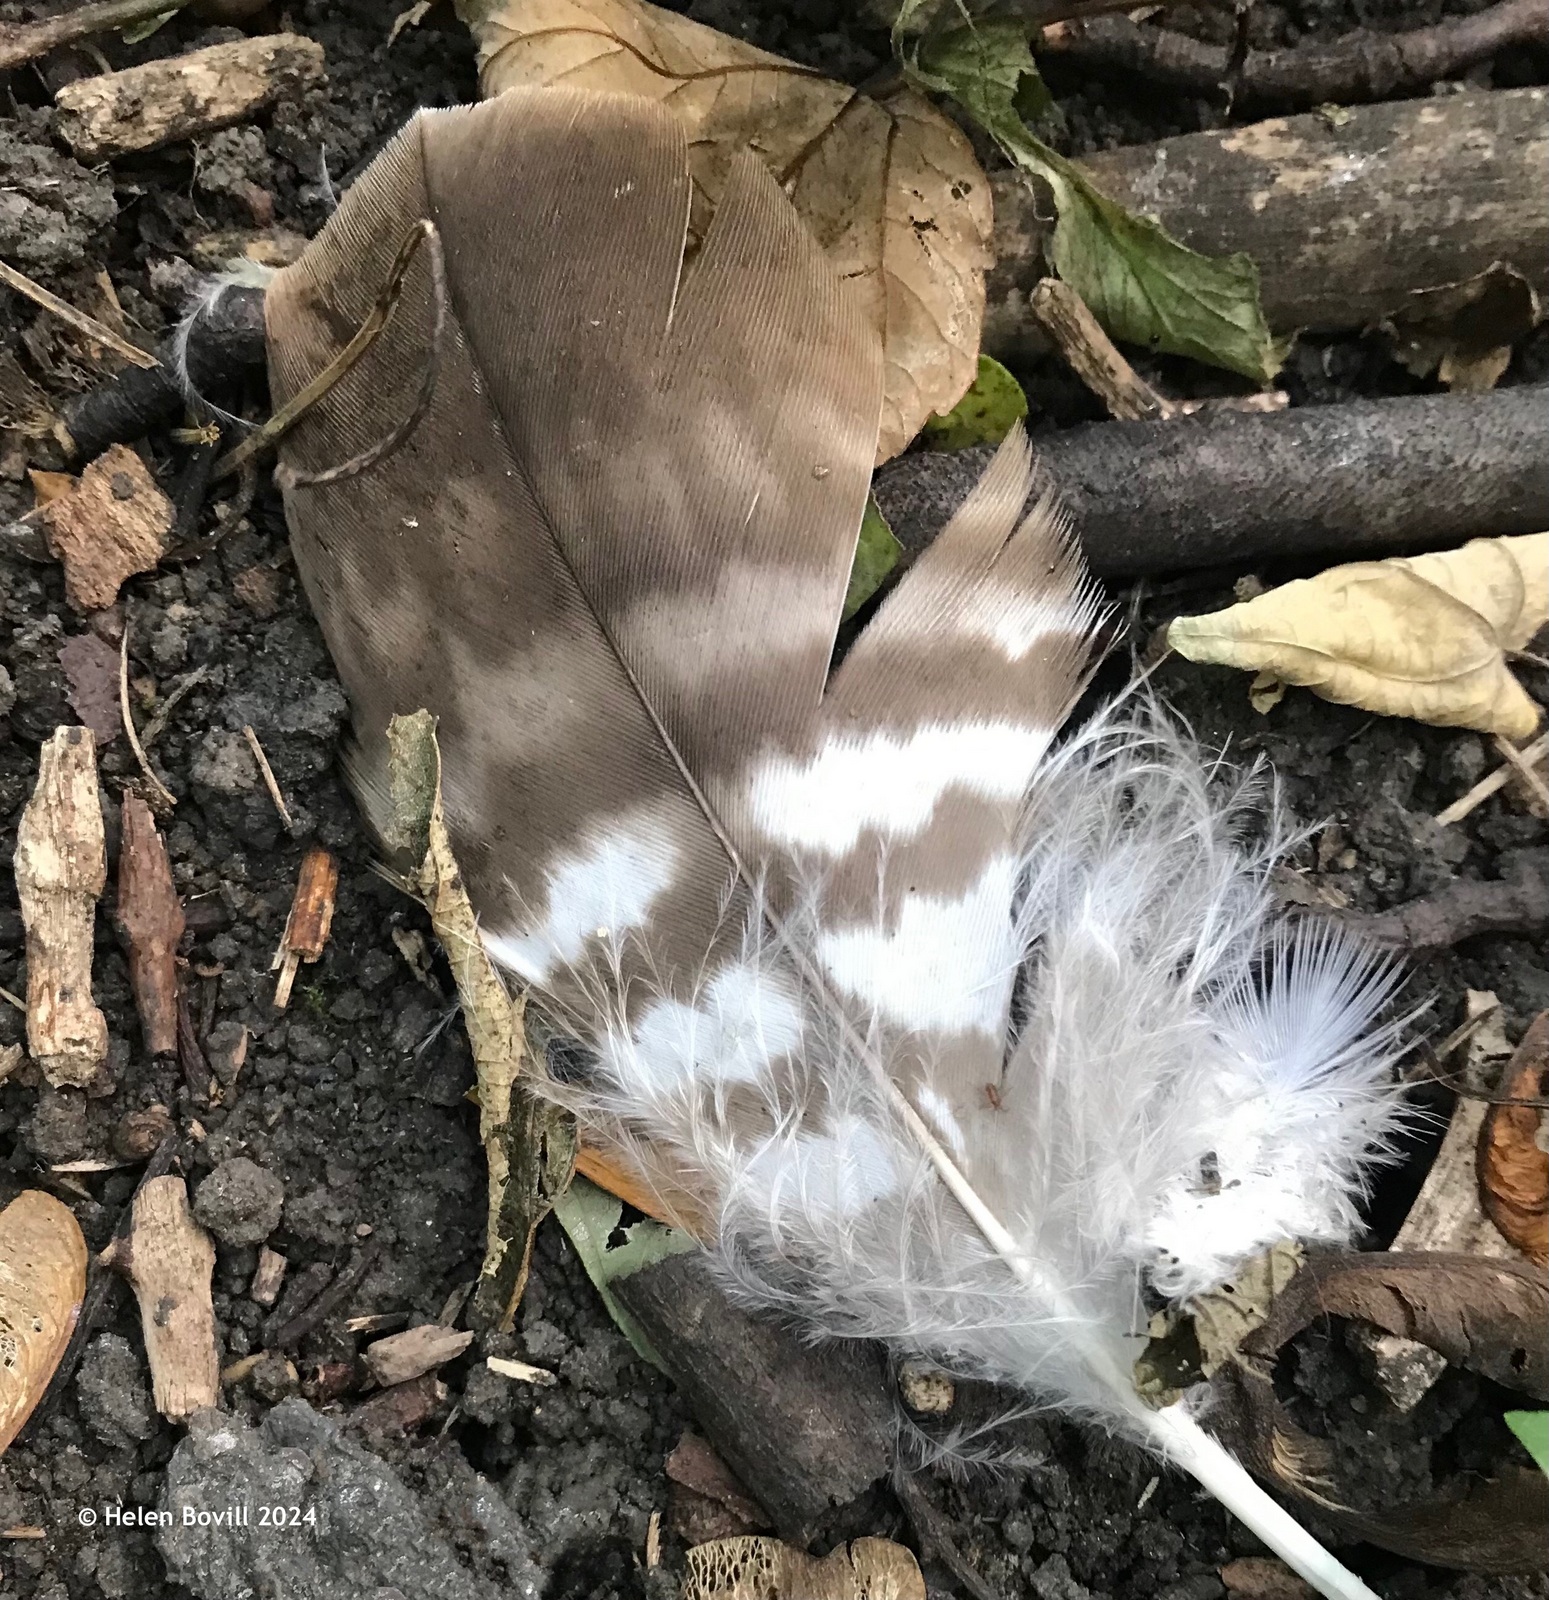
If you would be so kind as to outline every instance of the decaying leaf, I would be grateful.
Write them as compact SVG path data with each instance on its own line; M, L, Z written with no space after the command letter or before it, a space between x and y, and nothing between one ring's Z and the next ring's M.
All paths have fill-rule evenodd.
M949 409L974 381L992 224L989 186L963 133L917 92L903 85L875 99L727 35L639 0L458 0L457 8L480 46L481 87L487 96L518 85L557 84L640 95L672 105L689 126L695 190L690 226L694 238L702 237L735 152L750 145L766 161L884 339L884 406L878 461L901 451L931 414Z
M982 125L1016 167L1052 188L1057 219L1050 250L1052 268L1073 288L1112 337L1221 366L1263 383L1275 376L1285 351L1271 336L1260 305L1258 269L1251 259L1241 254L1215 259L1195 253L1170 237L1156 222L1129 212L1095 188L1087 176L1029 132L1019 107L1026 103L1025 84L1039 81L1024 22L1006 18L962 27L931 42L908 62L914 75L926 88L950 94Z
M746 1536L698 1545L687 1552L682 1592L683 1600L925 1600L926 1584L912 1552L886 1539L860 1538L820 1559L770 1537Z
M93 611L112 605L121 584L130 576L156 567L174 522L173 504L155 483L141 458L125 445L115 444L90 464L68 492L49 501L41 513L50 548L64 567L66 597L78 611Z
M1370 1512L1352 1510L1353 1495L1341 1482L1340 1459L1329 1441L1300 1428L1276 1397L1274 1373L1282 1348L1305 1329L1329 1317L1350 1318L1429 1346L1451 1362L1535 1399L1549 1398L1549 1280L1525 1263L1446 1254L1378 1252L1312 1259L1276 1299L1265 1322L1242 1339L1237 1360L1222 1367L1213 1380L1212 1421L1242 1460L1293 1500L1310 1506L1350 1534L1416 1560L1486 1572L1533 1571L1542 1565L1543 1528L1549 1519L1549 1479L1508 1462L1490 1479L1471 1472L1441 1479L1431 1498Z
M86 1290L87 1247L73 1212L54 1197L38 1190L25 1190L0 1213L0 1453L6 1449L28 1419L46 1389L74 1331Z
M59 649L58 658L67 682L67 700L83 724L92 730L99 747L108 744L118 736L123 726L119 698L119 650L92 632L70 637Z
M956 450L982 444L999 444L1028 411L1025 394L1014 376L992 357L980 355L975 382L950 411L927 422L923 431L926 445L931 449Z
M843 620L852 618L876 592L896 565L903 548L872 497L868 496L844 605Z
M1531 1101L1543 1099L1549 1081L1549 1010L1539 1014L1522 1039L1501 1082L1502 1102L1491 1106L1481 1130L1478 1147L1478 1177L1481 1201L1492 1222L1504 1237L1539 1267L1549 1265L1549 1151L1544 1144L1545 1112Z
M1417 377L1435 376L1449 387L1462 392L1481 392L1494 386L1509 364L1513 346L1542 320L1538 294L1524 276L1513 267L1497 262L1469 279L1414 292L1404 307L1381 325L1399 362Z
M526 1044L523 1000L511 998L485 952L444 823L434 719L425 710L393 718L388 730L392 823L383 833L390 848L413 850L423 842L422 855L407 882L426 907L453 972L476 1067L481 1134L488 1166L486 1249L471 1314L478 1324L509 1329L526 1283L535 1231L568 1181L574 1161L574 1130L568 1115L524 1091L518 1083Z
M626 1229L623 1243L610 1247L609 1240L618 1227L624 1206L617 1197L578 1175L553 1200L553 1209L612 1319L640 1357L661 1369L662 1363L647 1336L612 1292L611 1285L615 1280L672 1255L699 1248L698 1241L689 1233L646 1219Z
M1542 714L1506 666L1505 652L1523 649L1549 617L1549 533L1475 541L1451 552L1337 566L1313 578L1294 581L1218 613L1174 619L1166 635L1170 646L1189 659L1257 671L1260 683L1273 679L1306 687L1327 700L1443 726L1461 726L1522 741L1532 734Z

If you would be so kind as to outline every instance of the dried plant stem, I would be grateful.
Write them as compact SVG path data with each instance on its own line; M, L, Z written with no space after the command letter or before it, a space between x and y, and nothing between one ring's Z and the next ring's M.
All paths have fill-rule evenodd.
M175 807L176 799L152 769L134 723L130 705L128 674L128 659L130 639L130 622L126 608L120 651L119 688L121 716L127 738L143 774L160 800L170 809Z
M1495 747L1535 797L1545 808L1549 810L1549 787L1535 769L1534 765L1518 747L1505 737L1499 735L1494 738Z
M288 809L278 782L254 729L245 723L242 731L255 759L268 792L287 831L294 834L296 825Z
M1514 764L1508 763L1485 777L1457 801L1436 815L1435 822L1442 826L1450 825L1463 819L1487 799L1507 784L1519 772ZM1545 734L1531 744L1516 751L1518 760L1530 769L1549 756L1549 734Z
M1038 282L1029 298L1030 308L1069 366L1104 404L1112 416L1120 420L1159 420L1176 414L1178 408L1143 381L1111 340L1076 291L1060 279L1049 277Z
M0 261L0 281L32 301L91 340L112 350L134 365L146 369L153 369L161 365L154 355L137 347L98 320L79 310L6 263ZM2 45L0 45L0 67L4 66Z

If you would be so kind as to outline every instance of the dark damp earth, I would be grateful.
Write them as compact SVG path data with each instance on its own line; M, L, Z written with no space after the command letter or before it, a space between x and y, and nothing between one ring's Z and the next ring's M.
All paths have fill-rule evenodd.
M105 910L98 918L95 983L112 1035L109 1081L91 1093L49 1090L29 1064L0 1088L0 1201L41 1183L72 1205L93 1251L105 1245L137 1180L137 1166L58 1176L56 1164L111 1156L126 1116L158 1103L204 1131L188 1148L191 1188L229 1157L244 1156L274 1181L229 1168L226 1234L284 1193L271 1245L289 1259L289 1283L376 1251L348 1312L433 1321L479 1266L485 1182L464 1032L446 1021L451 990L422 913L379 877L335 759L347 710L289 561L279 500L264 474L254 502L211 551L129 582L133 682L142 724L181 689L153 750L179 801L165 834L190 920L188 996L223 1099L213 1110L192 1100L177 1069L145 1055L121 951ZM459 1554L463 1574L420 1575L450 1593L538 1593L550 1600L675 1595L686 1521L662 1469L688 1418L669 1384L635 1356L609 1320L562 1234L546 1225L514 1335L485 1339L440 1371L448 1393L421 1430L355 1429L348 1435L393 1467L413 1510ZM0 254L83 306L101 303L94 276L106 269L129 324L154 336L174 321L204 240L221 231L275 225L310 234L326 219L328 183L341 188L416 106L464 101L476 93L472 45L444 5L387 45L390 8L311 1L259 22L311 34L327 50L328 86L260 122L90 172L63 155L49 96L93 61L68 49L13 74L0 132L0 186L42 196L26 244L0 235ZM1250 710L1243 676L1171 662L1158 683L1206 742L1274 762L1294 817L1322 825L1294 864L1323 902L1383 910L1464 874L1490 878L1500 851L1549 843L1545 825L1508 796L1444 830L1429 820L1496 763L1487 740L1331 707L1296 691L1267 719ZM927 1473L922 1485L948 1518L961 1555L1006 1600L1220 1600L1222 1565L1258 1547L1191 1483L1084 1429L1049 1419L1018 1430L1030 1467L962 1484ZM0 1537L0 1594L18 1600L141 1600L192 1593L168 1581L153 1522L180 1432L155 1414L133 1296L119 1284L78 1368L52 1407L0 1461L0 1530L42 1529L43 1538ZM72 720L58 649L89 626L66 606L59 567L0 553L0 796L8 859L44 737ZM1285 1372L1307 1418L1355 1457L1375 1502L1421 1492L1469 1410L1499 1404L1464 1380L1407 1419L1383 1410L1331 1333L1305 1341ZM692 0L694 16L857 83L884 65L887 37L840 0ZM1412 979L1442 1032L1457 1024L1466 988L1496 992L1513 1038L1549 1000L1545 942L1482 937L1424 964ZM1054 80L1076 150L1219 124L1216 107L1063 71ZM334 851L342 869L332 936L322 960L302 969L289 1010L273 1010L270 965L307 843ZM55 406L93 380L77 351L29 302L0 293L1 373L11 422L20 372ZM1370 340L1304 342L1284 380L1298 404L1420 388ZM1303 0L1254 7L1256 44L1335 34L1357 24L1413 27L1469 6L1434 0ZM230 1413L255 1420L370 1339L334 1320L302 1341L292 1373L270 1358L222 1392ZM1547 1596L1545 1579L1463 1577L1360 1547L1350 1557L1387 1600ZM219 1242L213 1287L224 1365L260 1351L267 1311L247 1296L258 1247ZM64 466L50 442L0 433L0 522L33 505L26 469ZM1087 419L1095 403L1054 363L1023 373L1039 429ZM1172 614L1223 604L1236 573L1152 589L1138 616L1142 639ZM176 17L141 44L95 40L114 67L235 35ZM1372 1211L1373 1241L1390 1236L1423 1174L1428 1145L1381 1188ZM21 920L9 878L0 894L0 985L23 987ZM1547 81L1549 59L1515 50L1472 76L1485 85ZM135 764L121 736L102 750L111 860L116 859L116 795ZM299 826L284 832L240 730L256 729ZM483 1364L489 1354L516 1356L560 1375L551 1390L496 1379ZM189 450L163 429L141 447L174 496ZM1175 361L1146 369L1177 393L1208 392L1209 376ZM248 1593L367 1594L248 1576ZM647 1571L642 1555L652 1511L664 1513L661 1566ZM1222 16L1184 7L1173 23L1220 38ZM1520 348L1512 377L1544 373L1549 343ZM0 1046L22 1039L21 1015L0 1005ZM891 1507L872 1531L910 1540L906 1518ZM955 1592L945 1568L927 1565L933 1593ZM213 528L224 490L205 507L197 532ZM474 1473L499 1492L493 1512Z

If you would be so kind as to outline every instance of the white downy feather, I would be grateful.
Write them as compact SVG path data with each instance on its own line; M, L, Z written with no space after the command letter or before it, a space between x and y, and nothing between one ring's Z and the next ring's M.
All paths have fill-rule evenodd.
M1020 1025L1001 1081L965 1119L926 1090L911 1107L877 1070L888 1019L880 1013L864 1039L810 1005L792 1062L790 998L826 935L799 916L773 936L755 919L742 962L782 996L777 1048L709 1049L682 1026L615 1028L581 1107L605 1126L649 1139L668 1168L697 1193L719 1196L717 1262L738 1299L800 1319L818 1333L883 1339L954 1371L1013 1385L1157 1448L1194 1473L1326 1594L1367 1593L1192 1420L1187 1404L1153 1413L1135 1398L1131 1366L1143 1282L1180 1301L1223 1280L1249 1255L1284 1237L1348 1240L1365 1165L1380 1154L1400 1112L1391 1079L1402 1023L1378 1021L1398 982L1395 969L1328 924L1290 920L1275 907L1268 874L1287 843L1276 830L1260 845L1246 838L1264 786L1212 768L1166 718L1145 705L1103 714L1045 760L1027 796L1011 947L1021 968ZM710 1039L733 1036L723 995L708 992L701 1005Z

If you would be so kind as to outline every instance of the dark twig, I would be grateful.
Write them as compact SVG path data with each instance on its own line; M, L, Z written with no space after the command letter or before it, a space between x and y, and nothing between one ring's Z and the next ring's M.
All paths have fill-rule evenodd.
M1059 22L1044 30L1040 49L1092 67L1129 70L1175 90L1219 95L1231 90L1235 99L1287 107L1383 100L1417 92L1442 79L1456 75L1511 46L1549 42L1549 0L1505 0L1483 12L1448 19L1433 26L1392 34L1360 30L1330 42L1307 43L1279 50L1248 51L1235 71L1231 51L1168 29L1137 24L1121 16L1098 16Z
M99 0L52 17L26 24L0 24L0 71L12 69L63 45L100 33L123 28L180 7L184 0Z
M293 1347L337 1310L342 1308L362 1283L374 1264L380 1248L380 1241L372 1238L364 1247L351 1265L338 1275L330 1287L317 1296L310 1305L265 1337L265 1348L278 1350Z

